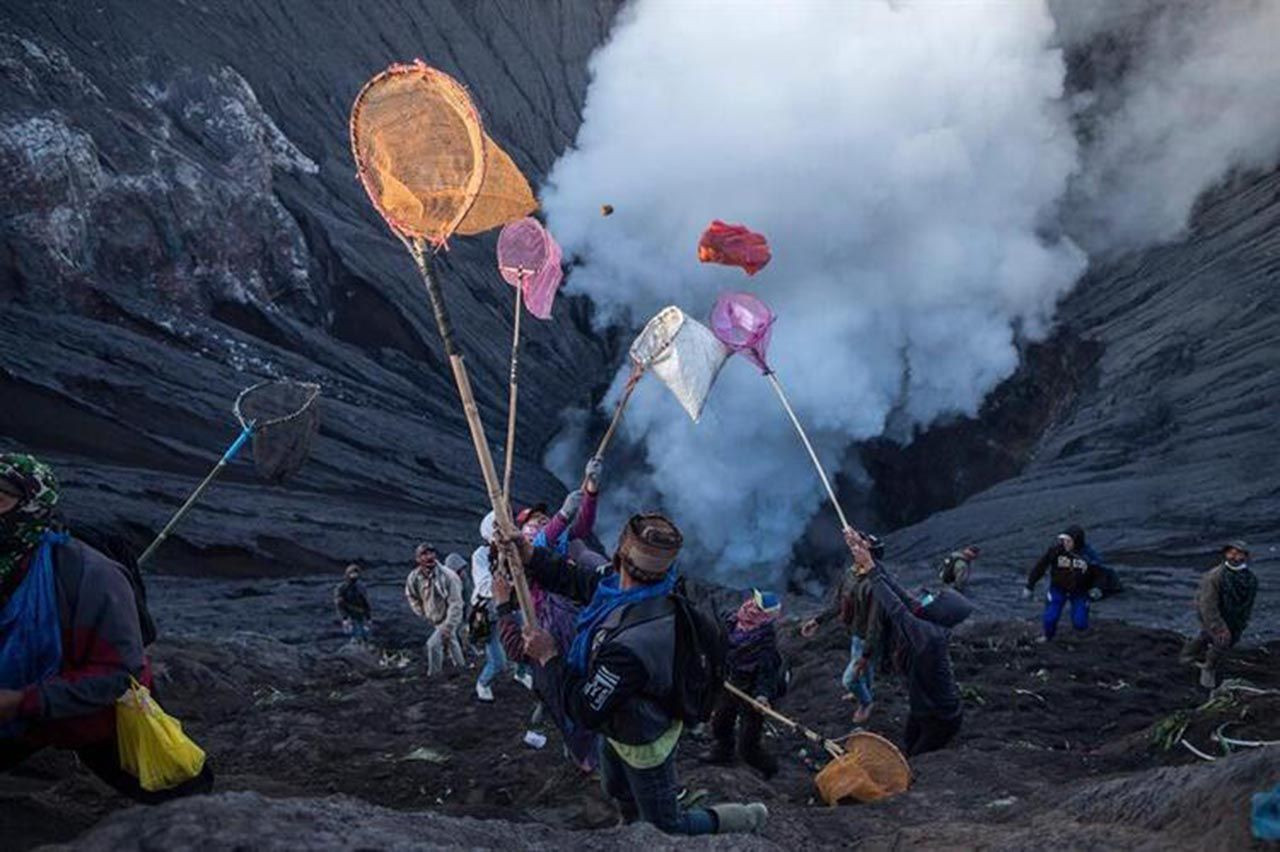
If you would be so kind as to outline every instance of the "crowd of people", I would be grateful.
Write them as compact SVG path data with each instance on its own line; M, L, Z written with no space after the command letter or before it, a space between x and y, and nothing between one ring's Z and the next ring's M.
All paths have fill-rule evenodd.
M532 692L561 733L567 757L585 773L595 773L625 819L645 820L670 833L693 834L759 831L769 814L762 802L683 807L675 765L679 743L688 729L707 722L712 744L701 759L721 765L740 760L768 779L779 766L762 741L762 713L720 688L720 677L765 708L784 699L790 679L778 636L784 601L774 592L754 588L729 611L709 620L688 596L675 565L685 541L675 521L655 512L632 515L608 556L593 531L602 470L596 458L556 512L539 503L516 513L517 532L503 534L492 513L480 523L480 542L468 558L419 543L403 587L407 606L431 628L425 644L428 678L444 671L446 655L455 670L472 670L467 656L481 650L485 659L474 685L477 700L492 703L494 681L508 670ZM32 456L7 452L0 461L0 771L47 746L70 748L109 785L138 801L155 802L212 788L210 764L198 776L168 790L146 790L120 765L113 708L132 682L151 685L145 599L136 569L71 536L58 518L59 491L53 471ZM873 536L845 529L850 564L835 583L828 604L800 625L801 637L812 637L826 621L838 619L849 635L849 661L838 676L852 703L854 724L865 725L873 718L877 677L891 671L904 679L909 713L900 741L909 757L947 747L961 728L965 711L949 654L951 631L974 611L967 598L981 550L970 544L948 554L939 564L937 590L908 591L885 566L883 544ZM1258 586L1244 541L1231 541L1222 550L1222 561L1202 578L1196 602L1202 631L1183 648L1183 659L1200 667L1203 685L1213 688L1224 659L1249 624ZM1120 583L1075 525L1059 535L1026 575L1025 597L1047 578L1041 641L1053 641L1065 608L1076 631L1088 631L1090 604ZM350 564L332 595L336 614L353 641L370 642L375 616L357 564ZM513 589L517 572L527 580L535 617L526 624Z

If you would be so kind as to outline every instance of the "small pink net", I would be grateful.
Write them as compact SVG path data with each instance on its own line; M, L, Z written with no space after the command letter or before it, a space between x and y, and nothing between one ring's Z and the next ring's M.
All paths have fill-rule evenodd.
M554 299L563 277L561 268L562 252L557 243L535 218L526 217L505 225L500 234L497 247L498 269L503 278L513 286L523 288L524 303L531 314L540 319L549 320Z
M719 340L733 351L743 353L766 375L772 372L766 360L766 354L775 317L767 305L752 294L740 292L724 292L718 298L712 310L710 321L713 332Z

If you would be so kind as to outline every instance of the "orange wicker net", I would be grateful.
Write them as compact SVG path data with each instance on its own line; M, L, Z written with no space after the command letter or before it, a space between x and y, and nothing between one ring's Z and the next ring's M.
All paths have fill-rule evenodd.
M849 736L842 745L846 753L831 761L816 777L815 781L822 799L829 805L834 805L844 799L851 798L861 802L872 802L904 792L910 785L911 775L909 766L904 756L891 742L871 732L858 732Z
M351 144L359 176L379 214L403 237L423 239L438 247L454 233L472 236L526 215L538 207L528 183L510 157L484 131L477 111L464 87L450 76L419 62L392 66L369 81L357 96L350 120Z

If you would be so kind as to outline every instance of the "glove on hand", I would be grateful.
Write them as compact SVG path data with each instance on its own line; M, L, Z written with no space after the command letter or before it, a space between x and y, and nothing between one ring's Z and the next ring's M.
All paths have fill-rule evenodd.
M567 519L573 519L577 514L580 508L584 498L583 490L576 489L567 495L559 511L560 514Z
M593 457L587 462L584 473L584 486L594 493L599 490L599 482L603 469L603 461L598 457Z

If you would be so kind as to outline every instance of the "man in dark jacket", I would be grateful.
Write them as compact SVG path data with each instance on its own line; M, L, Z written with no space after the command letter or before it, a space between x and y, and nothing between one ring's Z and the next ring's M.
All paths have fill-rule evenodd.
M674 562L683 538L673 523L657 513L633 516L623 528L609 572L585 569L544 548L535 548L522 536L512 537L530 579L546 590L586 604L577 619L577 633L567 654L561 654L552 635L535 625L525 625L525 653L535 664L535 682L540 695L574 725L602 732L600 770L604 790L618 802L624 818L641 818L667 833L693 835L761 830L768 811L762 803L720 805L681 811L674 758L684 721L673 711L676 679L676 610L671 595L675 585Z
M0 771L7 771L47 745L75 750L82 763L120 793L142 803L154 803L210 789L213 775L207 763L200 777L164 791L147 791L120 766L116 736L115 703L129 688L131 677L150 687L151 673L144 651L134 590L123 568L95 550L59 531L54 513L59 488L50 468L29 455L0 453Z
M762 704L771 705L782 695L786 688L783 658L779 650L775 625L781 614L781 601L775 593L754 590L740 607L726 618L729 648L726 660L729 682ZM748 765L756 769L768 780L778 771L777 760L762 746L763 716L726 690L721 695L711 721L714 744L703 760L716 764L731 764L734 758L734 734L737 727L737 752ZM736 725L741 715L741 726Z
M1202 631L1183 648L1181 658L1190 664L1203 654L1200 683L1210 690L1217 685L1217 673L1226 654L1240 639L1249 622L1256 597L1258 582L1248 564L1249 546L1241 540L1233 540L1223 547L1222 562L1205 574L1201 581L1196 598L1196 607Z
M1098 565L1090 560L1091 551L1086 548L1085 533L1080 526L1070 526L1034 565L1029 574L1023 596L1029 599L1033 594L1035 586L1044 575L1049 573L1049 587L1042 620L1044 641L1053 640L1064 607L1070 602L1072 625L1078 631L1088 630L1090 590L1097 582L1100 575Z
M357 642L365 642L369 636L371 617L371 606L364 590L359 583L360 569L356 563L347 565L344 572L344 581L335 588L334 595L335 607L346 632Z
M867 541L856 531L846 530L846 539L854 559L855 571L870 579L873 598L884 622L882 635L888 654L897 670L904 675L908 686L909 712L903 739L905 754L912 756L940 749L947 745L960 729L963 719L963 705L949 655L950 630L929 620L927 608L905 591L889 573L872 558Z

